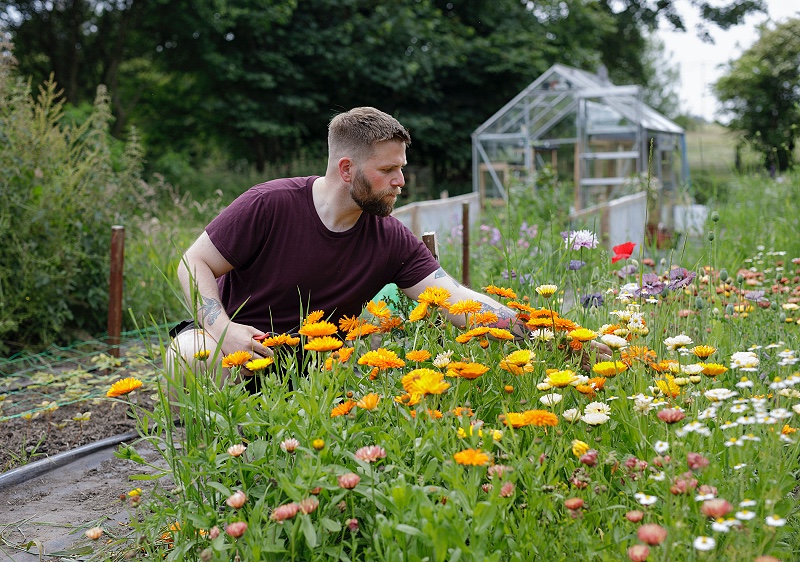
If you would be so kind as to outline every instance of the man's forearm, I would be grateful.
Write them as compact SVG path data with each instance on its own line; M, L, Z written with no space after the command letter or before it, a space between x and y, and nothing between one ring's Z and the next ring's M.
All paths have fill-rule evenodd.
M442 277L446 277L445 286L451 293L451 302L456 302L462 300L473 300L481 304L481 308L480 313L490 312L495 314L498 320L489 326L506 329L513 331L517 336L523 336L524 332L518 329L514 330L517 317L516 312L512 309L503 305L487 295L476 291L462 285L442 270L441 269ZM453 315L447 312L447 317L450 322L459 327L464 327L465 323L465 319L463 315Z
M185 257L178 269L178 277L187 301L196 312L196 322L213 336L219 336L230 321L220 300L218 285L214 276L209 267L203 264L189 263ZM189 270L190 266L192 270L191 275Z

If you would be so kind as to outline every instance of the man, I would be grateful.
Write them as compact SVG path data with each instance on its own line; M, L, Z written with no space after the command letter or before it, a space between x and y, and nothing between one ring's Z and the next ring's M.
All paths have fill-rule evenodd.
M338 115L329 124L327 169L323 177L279 179L252 187L215 218L184 255L177 274L189 302L196 304L197 320L203 330L191 325L176 335L173 345L190 362L198 351L207 350L213 355L221 341L221 356L240 350L251 351L255 357L272 355L271 350L253 339L267 332L287 333L297 331L303 314L322 309L334 323L343 316L359 315L364 304L388 283L395 282L406 295L415 300L426 287L442 287L451 292L451 301L474 299L499 316L498 327L509 327L516 314L490 297L460 285L443 270L424 245L390 213L404 185L403 169L411 135L394 117L370 107L360 107ZM464 317L449 316L450 322L463 327ZM513 328L522 335L522 326Z

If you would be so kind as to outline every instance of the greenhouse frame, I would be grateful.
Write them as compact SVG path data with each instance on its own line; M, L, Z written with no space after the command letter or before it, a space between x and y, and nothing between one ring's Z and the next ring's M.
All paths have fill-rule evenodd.
M689 176L684 129L644 103L642 87L633 85L617 86L609 81L604 66L597 75L556 63L472 133L473 165L473 192L480 192L481 198L507 198L507 189L512 181L535 186L536 170L549 165L564 179L573 179L575 187L573 211L577 211L630 194L642 191L650 191L654 211L664 216L650 217L655 222L671 222L670 201L679 187L688 183Z

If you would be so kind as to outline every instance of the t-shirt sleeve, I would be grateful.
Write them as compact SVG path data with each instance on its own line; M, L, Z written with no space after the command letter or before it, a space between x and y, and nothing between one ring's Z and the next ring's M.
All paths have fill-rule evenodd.
M256 189L251 188L236 199L209 223L205 230L214 245L227 261L236 268L246 267L264 244L266 230L264 222L268 214L264 209L264 201Z
M392 280L399 288L404 289L414 286L439 268L440 266L427 247L406 227L398 221L399 229L400 248L397 255L402 256L399 270Z

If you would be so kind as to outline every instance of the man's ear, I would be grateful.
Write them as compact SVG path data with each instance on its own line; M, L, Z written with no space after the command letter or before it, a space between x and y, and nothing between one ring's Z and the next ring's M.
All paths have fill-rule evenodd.
M344 182L349 183L352 181L352 177L354 170L354 165L352 159L345 157L341 157L338 162L338 166L339 172L341 177Z

